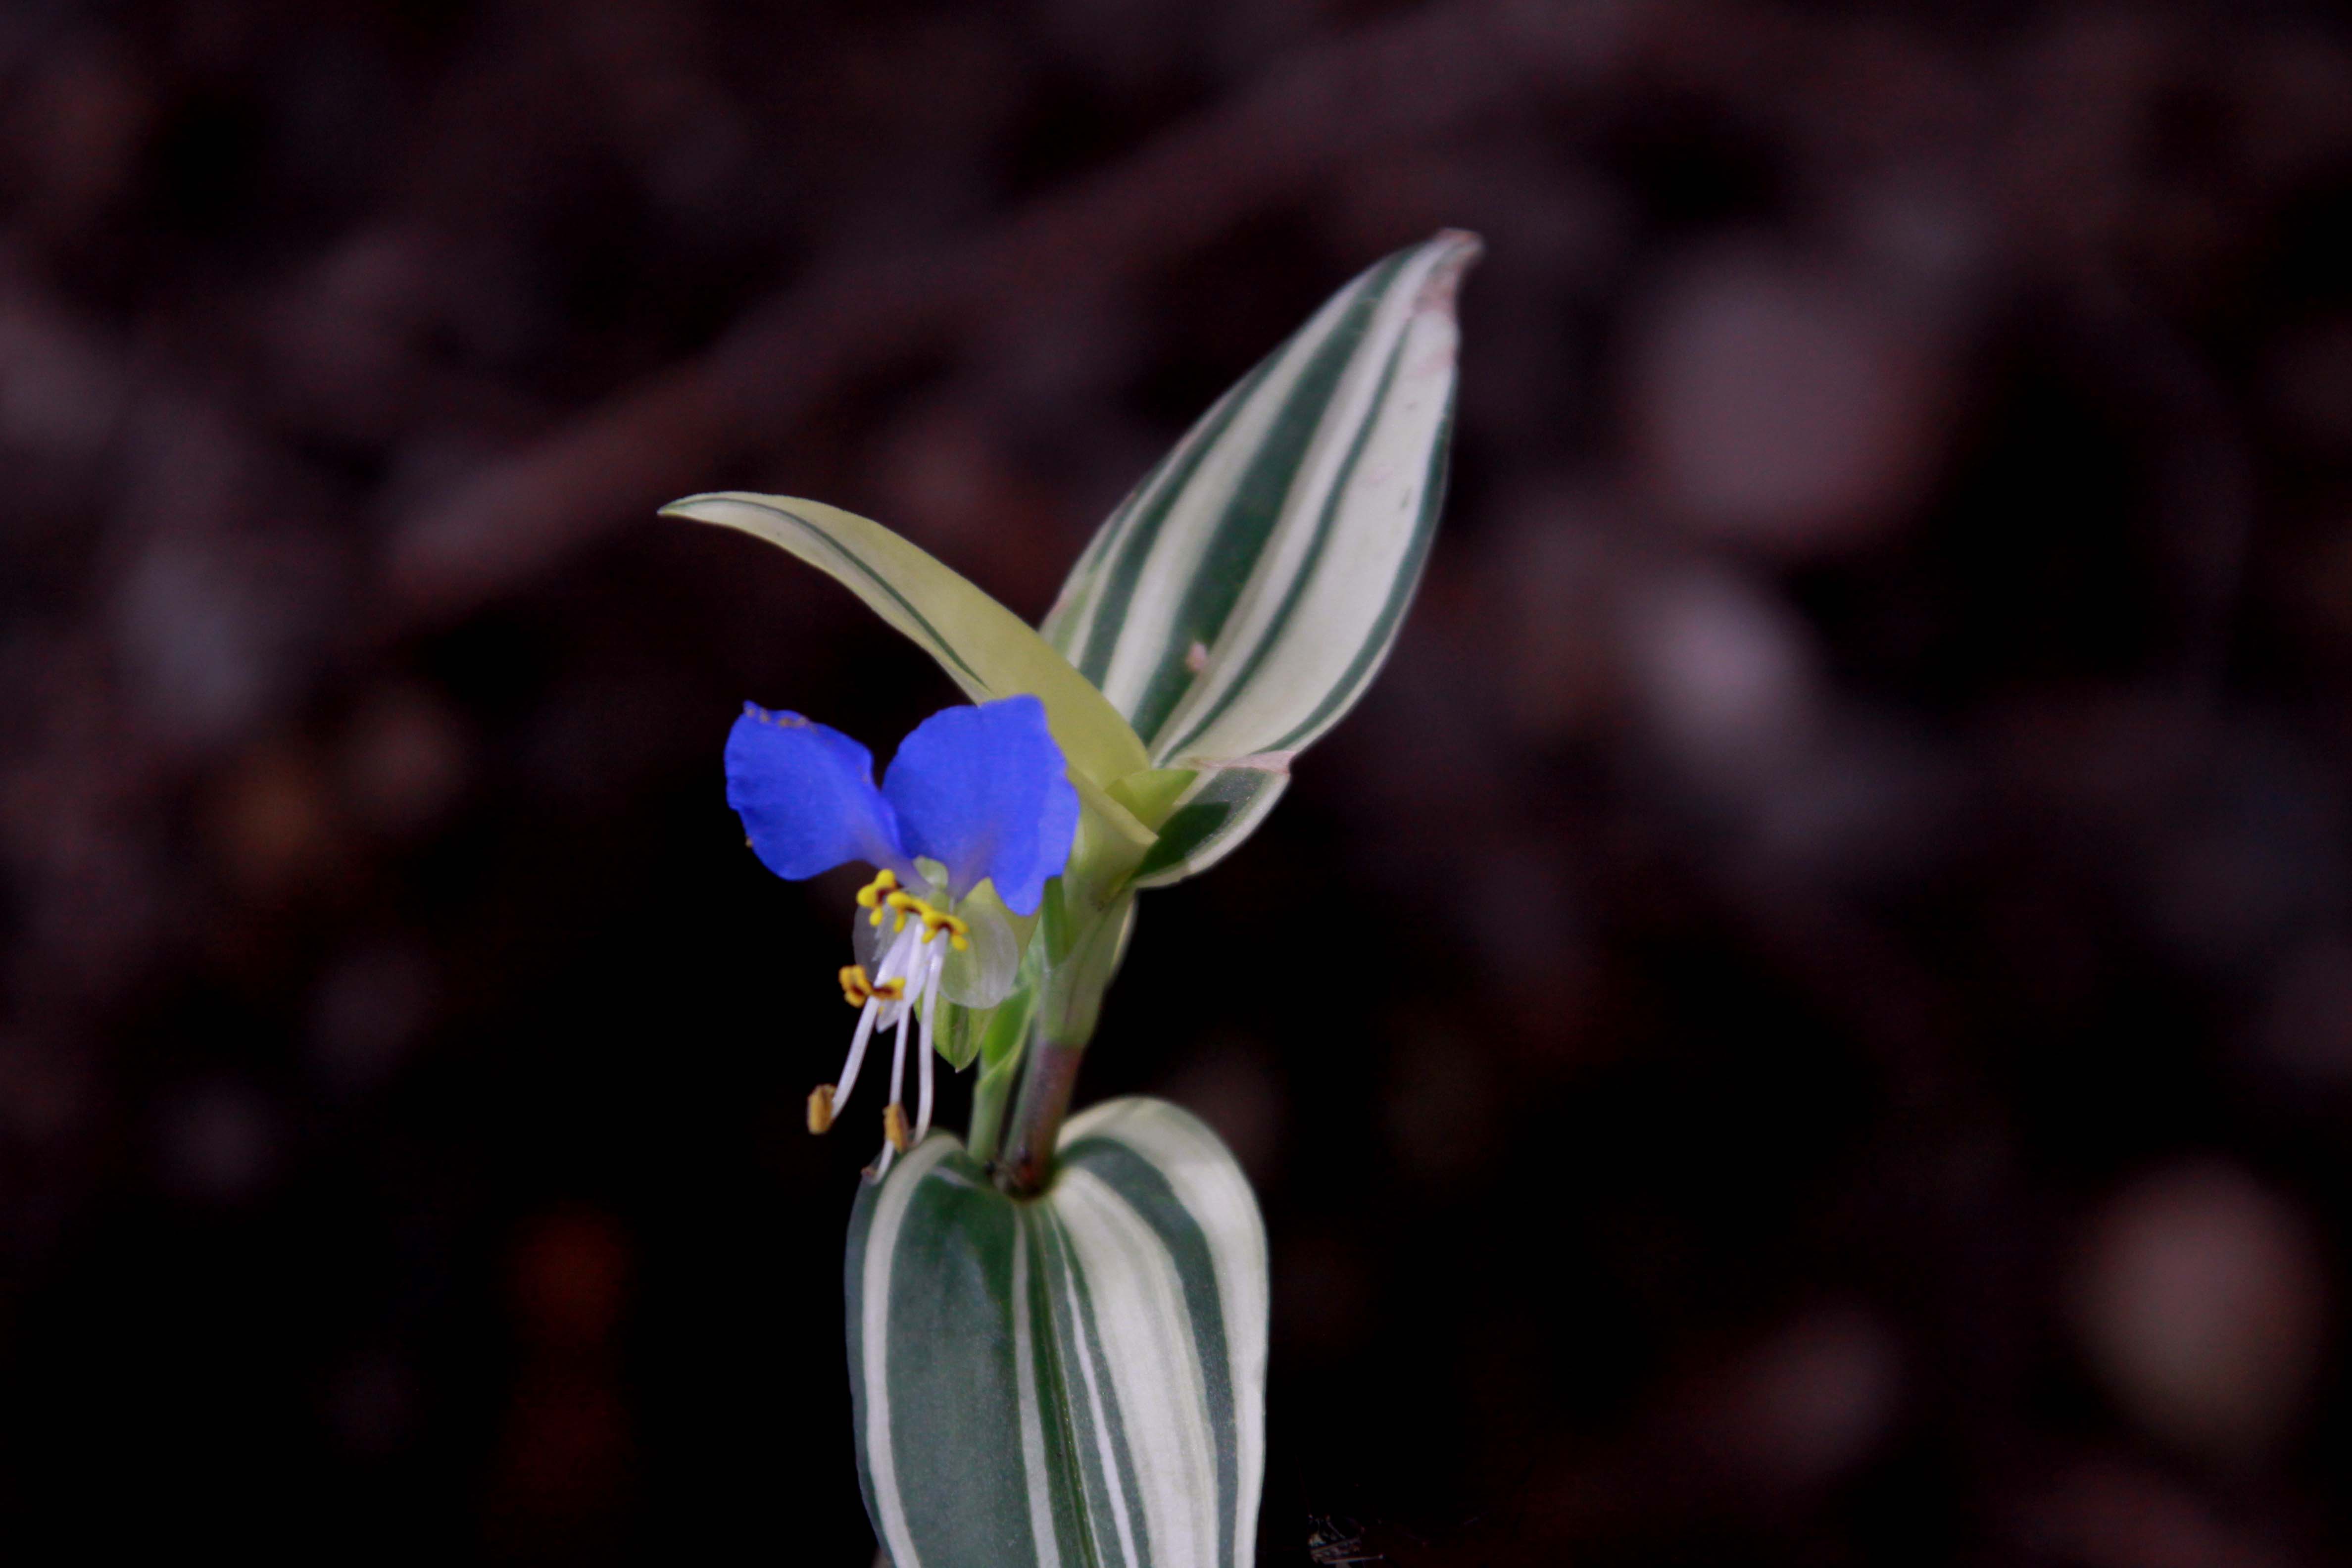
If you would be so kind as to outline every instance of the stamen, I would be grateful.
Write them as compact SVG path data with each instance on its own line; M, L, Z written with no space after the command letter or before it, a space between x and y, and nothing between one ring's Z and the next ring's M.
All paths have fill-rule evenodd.
M920 912L927 927L922 941L928 942L943 931L949 934L950 945L955 951L967 951L970 925L961 918L926 904L920 906Z
M865 1006L854 1035L852 1046L844 1068L840 1081L832 1097L835 1100L846 1100L854 1087L882 1005L878 999Z
M882 868L871 882L860 889L856 897L856 906L873 910L869 920L871 925L878 927L886 917L882 903L883 898L899 886L895 874L887 868Z
M929 1132L933 1107L935 1055L933 1031L938 994L945 963L944 956L934 955L921 989L919 1002L911 1005L919 1006L919 1049L921 1053L918 1119L914 1137L919 1142Z
M894 1029L889 1100L885 1111L886 1144L867 1175L878 1181L894 1161L929 1132L935 1096L934 1032L937 1000L949 950L967 950L970 927L965 921L902 889L894 874L884 869L856 895L859 907L872 910L871 923L878 927L886 916L896 916L893 935L877 966L882 979L874 979L861 964L844 966L837 973L846 1000L864 1008L840 1085L822 1087L809 1098L812 1131L831 1125L836 1105L845 1100L876 1028ZM920 1023L918 1114L910 1131L903 1100L907 1050ZM932 939L944 931L950 940L946 949L932 945ZM909 917L919 917L920 923L909 931Z
M829 1131L834 1121L834 1106L835 1085L820 1083L809 1095L807 1104L807 1123L811 1133L820 1135Z
M924 925L921 940L926 943L943 931L949 934L951 947L958 951L968 950L970 927L963 919L904 891L889 891L880 899L872 923L879 924L885 909L897 914L894 932L905 931L909 915L919 917ZM865 893L861 892L859 901L866 902Z
M862 964L853 964L843 968L837 973L845 1001L853 1005L861 1005L877 998L886 1001L900 1001L906 991L903 978L894 978L876 983L869 980Z
M907 1051L912 1020L907 1008L901 1005L897 1018L888 1106L886 1110L886 1130L890 1124L889 1118L896 1115L900 1134L904 1133L904 1114L901 1107ZM905 1144L903 1137L894 1137L893 1142L903 1151Z

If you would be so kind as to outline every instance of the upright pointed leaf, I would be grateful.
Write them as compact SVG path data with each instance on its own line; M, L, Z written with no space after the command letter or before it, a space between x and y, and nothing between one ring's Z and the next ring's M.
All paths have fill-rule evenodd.
M1077 565L1044 627L1048 639L1129 718L1159 766L1209 768L1253 754L1295 752L1319 736L1354 703L1385 658L1417 583L1442 497L1455 377L1455 288L1479 250L1475 237L1451 231L1388 258L1358 279L1213 407L1107 522ZM1244 809L1172 871L1178 876L1223 854L1264 813ZM1254 782L1265 805L1280 786L1272 775Z
M1198 1120L1165 1102L1125 1099L1094 1109L1066 1126L1053 1188L1026 1204L1003 1197L952 1137L934 1133L878 1185L863 1189L853 1215L846 1269L850 1364L862 1485L877 1534L896 1568L1252 1568L1261 1481L1268 1294L1265 1234L1245 1180L1231 1156Z
M1051 728L1085 793L1150 765L1137 734L1092 684L1015 615L953 570L882 525L822 502L740 492L721 492L686 498L663 509L663 514L731 527L770 542L834 576L894 627L929 652L975 702L1027 692L1045 702ZM1100 788L1094 789L1087 803L1101 810Z

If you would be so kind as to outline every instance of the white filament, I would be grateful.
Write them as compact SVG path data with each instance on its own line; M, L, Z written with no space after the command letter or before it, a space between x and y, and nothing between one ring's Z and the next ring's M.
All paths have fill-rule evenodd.
M930 960L919 999L920 1044L920 1063L918 1120L912 1140L919 1144L928 1132L932 1114L934 1086L933 1024L937 1000L949 942L934 943L940 954Z
M933 1023L940 981L951 942L916 915L906 919L890 942L869 984L877 991L895 980L903 983L899 997L894 1001L876 994L865 1003L835 1098L836 1108L847 1100L875 1031L896 1029L888 1104L901 1104L908 1045L916 1026L919 1023L919 1107L911 1141L919 1143L929 1131L934 1100ZM874 1170L877 1177L887 1172L898 1151L887 1139Z

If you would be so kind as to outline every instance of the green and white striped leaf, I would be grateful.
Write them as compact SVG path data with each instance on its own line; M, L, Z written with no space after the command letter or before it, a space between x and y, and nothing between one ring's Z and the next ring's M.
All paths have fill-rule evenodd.
M887 527L823 502L741 492L719 492L686 498L664 508L661 513L733 528L767 541L836 578L891 626L924 648L974 702L1026 692L1043 700L1054 733L1089 805L1132 825L1133 816L1101 794L1100 786L1149 766L1140 740L1096 688L1020 618L961 575ZM1139 825L1131 829L1145 843L1152 837Z
M847 1327L861 1483L876 1532L894 1568L1252 1568L1262 1474L1268 1286L1265 1230L1245 1179L1228 1152L1198 1119L1165 1101L1128 1098L1097 1107L1065 1126L1054 1184L1034 1201L1005 1198L952 1136L935 1132L879 1183L862 1189L852 1217L846 1264Z
M1369 685L1389 651L1418 581L1442 500L1455 385L1457 286L1480 248L1473 236L1450 231L1388 258L1352 282L1211 410L1106 522L1074 571L1044 626L1046 638L1128 718L1158 766L1197 768L1195 827L1216 808L1218 824L1179 855L1154 853L1150 881L1174 881L1226 854L1263 816L1286 781L1286 760L1335 724ZM1219 769L1278 759L1220 781Z
M1271 809L1289 783L1289 752L1242 758L1223 766L1202 769L1161 825L1157 840L1147 852L1131 879L1137 888L1162 887L1200 872L1239 846Z

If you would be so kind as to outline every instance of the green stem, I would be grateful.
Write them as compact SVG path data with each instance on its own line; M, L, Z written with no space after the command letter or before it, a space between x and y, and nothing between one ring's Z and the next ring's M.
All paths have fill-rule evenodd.
M984 1164L995 1158L1018 1075L1018 1057L996 1068L984 1068L975 1084L968 1148L971 1156Z
M1042 1193L1051 1178L1054 1149L1071 1101L1084 1047L1039 1039L1032 1044L1028 1067L1008 1134L1004 1157L997 1164L997 1180L1001 1189L1016 1197L1031 1197Z
M1024 984L992 1010L979 1044L980 1076L975 1085L968 1152L983 1164L994 1159L1001 1141L1005 1118L1019 1076L1020 1068L1036 1027L1035 991L1041 954L1034 948L1023 965Z

